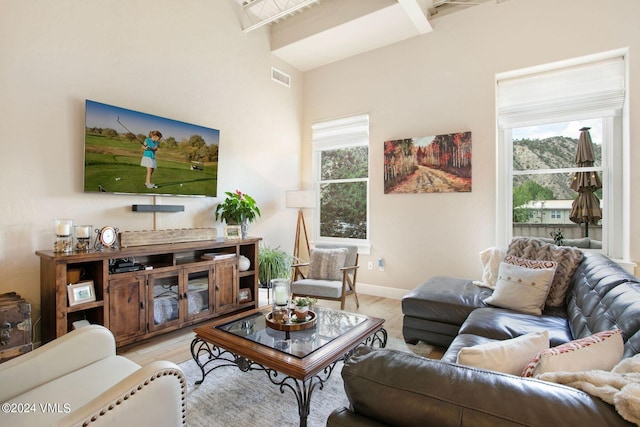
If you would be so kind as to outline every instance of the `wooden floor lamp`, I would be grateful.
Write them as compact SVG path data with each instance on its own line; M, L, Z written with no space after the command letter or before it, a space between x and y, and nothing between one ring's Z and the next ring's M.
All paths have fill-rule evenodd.
M296 259L300 259L300 242L301 234L303 234L308 255L310 252L309 241L306 226L302 209L307 208L315 208L316 203L314 191L288 191L286 194L286 208L297 208L298 212L296 232L295 238L293 255Z

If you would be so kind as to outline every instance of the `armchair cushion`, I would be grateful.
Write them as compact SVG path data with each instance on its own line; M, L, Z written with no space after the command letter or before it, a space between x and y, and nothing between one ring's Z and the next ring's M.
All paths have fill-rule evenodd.
M311 295L317 298L340 298L342 295L342 282L340 281L321 280L309 279L303 279L294 282L294 293L298 295ZM347 282L346 291L351 290Z
M341 281L343 277L342 271L340 269L344 267L347 254L347 249L345 248L323 249L315 248L311 250L308 275L308 279Z
M335 243L319 243L314 247L317 249L337 249L335 248L343 249L347 249L347 254L345 262L345 266L350 267L348 266L353 266L357 265L358 252L358 248L356 245L352 245Z

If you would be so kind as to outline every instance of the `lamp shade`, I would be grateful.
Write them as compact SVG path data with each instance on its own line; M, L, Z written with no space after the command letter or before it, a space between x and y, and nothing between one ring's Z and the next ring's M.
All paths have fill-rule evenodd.
M286 208L315 208L316 204L316 199L314 191L286 191Z

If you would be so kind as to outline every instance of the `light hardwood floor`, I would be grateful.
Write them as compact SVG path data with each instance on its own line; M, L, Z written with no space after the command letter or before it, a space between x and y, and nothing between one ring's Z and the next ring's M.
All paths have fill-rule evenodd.
M177 363L181 363L191 358L190 344L194 337L193 327L188 327L181 330L175 331L129 346L118 351L122 355L139 364L143 365L154 360L167 360ZM357 309L353 296L347 299L345 310L385 319L384 325L389 337L402 339L402 318L401 301L392 299L360 294L359 299L360 305ZM318 305L339 309L340 302L319 300ZM266 290L261 289L259 302L261 306L267 304ZM443 350L437 348L430 357L439 358Z

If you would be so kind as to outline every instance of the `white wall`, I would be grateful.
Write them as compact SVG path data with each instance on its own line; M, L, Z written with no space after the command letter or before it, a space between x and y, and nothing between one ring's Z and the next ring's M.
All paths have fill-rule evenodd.
M153 204L152 197L83 194L82 187L84 100L89 99L222 130L219 192L238 188L257 198L264 216L252 226L251 234L263 237L268 244L292 249L296 213L284 208L284 191L310 185L311 173L310 126L313 121L362 112L371 113L371 222L372 254L361 257L359 281L373 286L362 289L397 297L435 273L476 278L480 273L478 252L495 242L495 148L494 81L495 73L630 46L631 164L640 161L634 141L640 139L639 115L640 93L634 80L640 73L636 50L640 47L639 0L611 0L605 8L596 0L513 0L499 6L491 2L434 20L432 33L302 74L270 55L266 30L243 35L230 1L104 0L95 3L78 0L33 1L0 0L0 292L17 291L33 304L36 317L39 310L39 263L34 251L53 247L52 220L61 216L97 226L113 225L125 230L162 229L213 226L212 209L218 199L159 198L158 204L185 204L185 213L153 214L131 212L131 204ZM467 130L473 131L473 192L455 194L383 195L382 147L385 140ZM640 215L638 193L639 172L631 170L631 259L640 261L640 227L632 221ZM293 75L291 90L270 81L271 64ZM366 270L367 261L385 258L385 272Z
M631 107L631 165L640 161L640 151L634 141L640 140L640 91L637 80L640 75L640 64L636 50L640 50L640 2L636 0L615 0L604 3L598 0L513 0L500 5L493 1L433 20L434 32L305 73L303 145L303 182L309 187L311 180L310 124L315 121L357 113L369 112L371 122L371 255L360 257L359 282L388 288L375 290L383 294L399 296L431 276L440 274L480 279L479 251L495 244L496 189L495 74L502 72L630 46L630 89L628 93ZM456 132L471 131L473 142L473 188L471 193L385 195L383 191L383 141ZM640 227L635 220L640 216L640 205L637 197L639 173L636 168L631 171L631 259L640 260ZM386 260L384 272L366 270L368 260L376 261L380 256Z
M300 131L302 95L302 75L270 54L267 31L243 34L231 1L172 0L108 0L96 1L70 0L40 1L0 0L0 293L16 291L33 304L35 322L39 311L39 260L34 251L53 248L53 218L73 218L77 223L115 226L122 230L148 230L214 226L212 210L219 198L182 198L158 197L158 204L185 204L185 213L132 213L131 204L154 204L154 197L83 194L84 101L88 99L221 130L218 194L239 189L256 197L264 217L252 225L249 234L263 237L266 243L289 249L293 246L296 212L284 208L284 190L296 189L300 180ZM270 80L271 65L291 74L294 86L290 89Z

